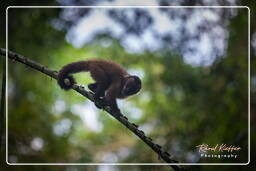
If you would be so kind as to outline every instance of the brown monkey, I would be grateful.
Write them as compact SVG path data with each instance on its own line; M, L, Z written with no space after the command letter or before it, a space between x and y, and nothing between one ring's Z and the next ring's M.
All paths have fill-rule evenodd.
M104 97L106 104L102 104L110 106L112 111L119 112L119 109L116 102L116 98L122 99L137 93L141 88L141 81L139 77L128 74L121 66L116 63L112 61L103 60L99 59L94 59L92 60L82 61L71 63L66 65L59 71L58 78L58 83L61 88L65 90L68 90L76 83L74 78L70 74L76 73L84 71L85 72L90 72L91 76L95 81L95 83L89 84L88 88L95 93L94 96L95 101L102 101L99 97ZM68 85L64 82L65 78L69 80L70 84ZM96 103L95 104L96 106L100 106Z

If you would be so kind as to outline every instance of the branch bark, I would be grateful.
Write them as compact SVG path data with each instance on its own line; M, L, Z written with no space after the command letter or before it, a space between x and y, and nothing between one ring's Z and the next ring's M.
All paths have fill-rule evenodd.
M135 134L137 136L158 155L158 157L163 159L166 163L172 164L173 165L168 165L171 167L176 171L184 170L184 168L178 165L178 161L175 160L171 158L169 153L164 151L163 150L161 146L153 142L151 138L147 137L142 130L139 130L137 125L128 121L127 117L120 113L116 113L112 112L110 108L105 106L101 106L103 110L104 110L116 119L122 124ZM38 71L42 73L47 75L52 78L57 79L58 73L59 72L50 69L36 62L16 53L9 51L8 52L8 58L14 61L17 61ZM87 98L91 101L94 102L93 93L91 92L86 91L83 86L75 85L71 88L81 94ZM6 50L2 48L0 48L0 55L2 56L6 56ZM174 166L173 164L174 162L175 164Z

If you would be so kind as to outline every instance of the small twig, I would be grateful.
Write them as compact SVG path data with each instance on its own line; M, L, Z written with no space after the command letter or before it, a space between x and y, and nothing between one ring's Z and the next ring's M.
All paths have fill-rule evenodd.
M162 150L162 147L159 145L154 143L151 138L147 137L142 130L139 130L137 125L128 121L127 117L120 113L116 113L112 112L110 108L105 106L99 106L101 107L107 112L115 118L126 127L142 140L144 142L154 151L157 153L158 157L163 159L166 163L177 163L179 162L175 160L170 158L170 154ZM51 70L44 66L25 57L13 52L9 51L8 52L8 57L9 59L17 61L26 65L55 79L57 79L58 73L58 72ZM92 101L94 101L93 94L93 93L86 91L83 86L80 86L75 84L72 88L73 89L87 98ZM184 170L184 168L183 168L178 165L168 165L171 167L176 171ZM0 54L3 56L7 55L6 54L6 50L1 48L0 49Z

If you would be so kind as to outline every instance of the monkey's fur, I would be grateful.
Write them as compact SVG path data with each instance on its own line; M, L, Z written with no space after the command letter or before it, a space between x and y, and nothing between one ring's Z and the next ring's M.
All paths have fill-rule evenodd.
M59 71L58 78L58 83L61 88L65 90L68 90L76 83L74 78L69 74L72 74L84 71L85 72L90 72L91 76L95 81L95 83L89 84L88 88L95 93L94 96L95 101L102 102L101 97L105 99L106 104L102 105L107 105L111 107L111 110L116 111L114 112L120 111L118 107L116 102L116 98L122 99L137 93L141 88L141 81L138 76L129 75L121 66L116 63L112 61L103 60L97 59L82 61L71 63L66 65ZM70 84L67 85L65 82L65 78L69 80ZM95 104L96 106L100 106L96 103Z

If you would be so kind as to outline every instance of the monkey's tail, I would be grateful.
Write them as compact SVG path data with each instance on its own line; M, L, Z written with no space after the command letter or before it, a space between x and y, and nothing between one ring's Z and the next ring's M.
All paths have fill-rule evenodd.
M76 82L73 76L69 75L71 74L80 72L85 71L89 71L89 61L78 61L80 62L76 62L68 64L62 67L62 68L59 72L58 76L58 80L57 80L59 85L62 89L67 90L71 89L72 87ZM68 79L70 84L66 84L64 80L67 79Z

